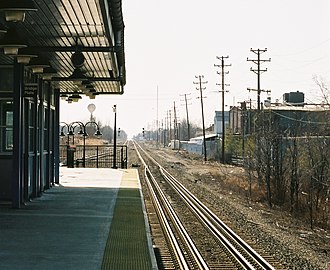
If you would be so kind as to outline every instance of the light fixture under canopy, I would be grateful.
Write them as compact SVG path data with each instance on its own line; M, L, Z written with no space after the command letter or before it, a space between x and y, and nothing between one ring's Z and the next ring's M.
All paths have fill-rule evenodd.
M22 48L20 49L19 50L17 55L15 55L15 56L17 60L17 63L24 64L29 64L30 60L37 57L37 54L36 54L32 52L27 48Z
M50 67L50 64L48 60L41 56L39 56L39 57L31 59L27 67L31 68L33 73L38 74L43 73L44 69L45 68Z
M27 45L19 36L15 28L12 28L8 29L4 36L0 41L0 48L3 48L4 50L4 54L7 55L17 55L20 48L24 48L28 46Z
M57 72L54 68L50 66L51 67L46 67L43 69L43 73L41 75L44 81L45 80L51 80L53 76L54 76L58 73Z
M68 79L78 85L81 85L83 81L88 81L88 78L83 72L80 68L76 68L73 72L68 78Z
M5 17L6 21L11 22L23 22L25 19L25 13L28 11L36 11L38 10L34 1L32 0L1 0L0 3L0 11L4 11L5 13Z
M76 90L74 92L69 98L72 98L70 99L74 102L78 102L81 98L82 100L82 98Z

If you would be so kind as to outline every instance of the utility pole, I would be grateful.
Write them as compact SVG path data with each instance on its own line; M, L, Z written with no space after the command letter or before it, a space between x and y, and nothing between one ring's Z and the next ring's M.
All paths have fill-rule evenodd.
M198 75L200 76L194 76L200 81L198 82L192 82L195 84L199 84L199 89L197 86L196 89L200 91L201 107L202 115L203 133L203 137L204 145L203 143L204 149L204 161L207 161L207 153L206 146L205 129L204 117L203 104L203 98L202 91L206 89L205 87L203 88L202 89L202 84L206 84L208 82L206 81L202 82L202 79L205 77L202 75Z
M187 127L188 136L187 141L191 140L190 139L190 126L189 121L188 106L187 99L187 95L190 95L190 93L188 94L184 94L184 98L186 111Z
M267 67L266 69L261 69L260 67L261 63L266 62L270 62L271 60L271 58L267 59L260 59L260 55L268 50L266 48L262 50L260 49L252 49L252 48L249 50L257 55L257 59L251 59L247 58L247 61L250 61L257 65L257 69L252 69L252 67L251 66L250 71L253 71L256 75L257 73L257 89L252 89L248 88L249 91L257 91L257 108L259 112L261 108L260 103L260 96L261 92L269 92L269 90L261 90L260 85L260 77L261 73L263 73L267 71Z
M169 110L169 142L171 142L172 138L172 123L171 110Z
M166 128L164 128L164 123L162 118L161 127L162 125L163 139L163 147L165 148L166 134Z
M156 108L157 106L156 111L156 129L157 129L156 133L157 139L156 138L157 144L157 149L159 146L159 126L158 111L158 104L159 106L158 101L158 97L159 99L158 94L158 84L157 86L157 104Z
M164 148L167 144L168 138L168 112L166 112L166 114L164 122L165 127L164 130Z
M174 105L173 109L174 117L173 115L174 119L174 140L177 140L178 138L178 131L177 120L176 109L175 102L174 100Z
M222 79L222 80L221 84L216 83L218 84L216 85L221 85L221 86L222 90L219 92L222 92L222 162L224 165L225 161L225 114L224 116L225 109L224 111L225 105L225 86L229 86L229 84L225 84L224 79L225 74L227 74L230 72L225 72L223 68L231 66L231 64L227 65L225 65L224 60L225 58L229 58L229 56L223 57L225 56L217 57L219 56L215 57L220 60L221 60L221 64L219 65L214 64L215 67L221 67L221 72L217 71L217 74L221 75Z

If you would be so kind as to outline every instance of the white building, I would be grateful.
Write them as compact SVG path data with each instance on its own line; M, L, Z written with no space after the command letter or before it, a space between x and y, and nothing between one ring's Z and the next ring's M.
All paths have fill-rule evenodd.
M218 135L221 134L222 134L222 111L215 111L214 124L214 133ZM225 111L224 114L225 125L225 129L228 128L229 124L229 111Z

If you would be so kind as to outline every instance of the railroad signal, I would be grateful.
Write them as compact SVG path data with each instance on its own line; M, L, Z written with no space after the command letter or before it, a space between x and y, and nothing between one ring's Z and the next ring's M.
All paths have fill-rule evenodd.
M143 138L145 135L145 131L143 127L142 130Z

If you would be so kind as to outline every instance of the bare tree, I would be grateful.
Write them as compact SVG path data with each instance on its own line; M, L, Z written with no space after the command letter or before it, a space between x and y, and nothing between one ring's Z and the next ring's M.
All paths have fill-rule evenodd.
M328 84L323 77L314 75L313 78L314 81L318 87L321 93L322 97L322 102L326 104L326 105L330 105L330 90L328 86Z

